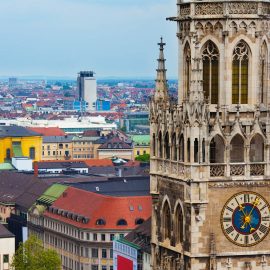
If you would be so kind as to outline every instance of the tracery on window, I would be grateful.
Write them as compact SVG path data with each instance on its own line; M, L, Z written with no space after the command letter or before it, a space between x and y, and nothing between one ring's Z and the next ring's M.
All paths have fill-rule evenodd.
M203 89L205 97L206 98L210 100L208 101L212 104L217 104L218 102L218 98L219 80L218 75L219 77L219 53L217 47L212 41L208 41L205 46L202 52L203 68Z
M240 41L236 46L234 49L233 53L232 74L232 103L235 104L247 104L248 102L248 87L249 65L249 50L248 46L244 41Z

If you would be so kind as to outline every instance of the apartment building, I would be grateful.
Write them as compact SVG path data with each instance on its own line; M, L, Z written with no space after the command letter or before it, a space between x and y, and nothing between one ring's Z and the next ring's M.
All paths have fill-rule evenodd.
M38 205L32 208L29 214L29 233L37 234L42 240L46 248L55 249L61 257L62 263L63 270L113 270L113 241L115 237L122 238L145 220L149 218L151 214L151 196L112 197L86 191L71 187L68 187L58 199L49 207Z

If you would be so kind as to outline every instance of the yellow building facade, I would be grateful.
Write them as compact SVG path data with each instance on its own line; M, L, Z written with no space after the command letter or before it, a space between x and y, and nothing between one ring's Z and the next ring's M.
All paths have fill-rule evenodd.
M36 161L41 161L42 136L37 133L27 130L26 128L14 126L8 127L0 127L0 163L8 162L13 157L28 157Z

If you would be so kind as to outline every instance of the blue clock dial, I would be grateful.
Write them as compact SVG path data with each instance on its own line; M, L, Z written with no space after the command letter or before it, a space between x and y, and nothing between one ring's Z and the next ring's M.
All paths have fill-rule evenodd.
M221 226L224 233L228 240L232 242L237 245L244 246L251 246L257 244L265 238L269 232L270 228L270 206L268 202L260 195L254 192L242 192L236 194L229 199L223 208L221 215Z

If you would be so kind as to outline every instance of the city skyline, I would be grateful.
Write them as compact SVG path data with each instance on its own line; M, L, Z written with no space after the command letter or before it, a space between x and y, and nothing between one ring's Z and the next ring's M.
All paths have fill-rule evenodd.
M146 3L141 0L135 2L119 0L115 1L77 0L39 1L29 0L24 1L12 0L0 3L2 14L0 23L7 26L0 28L0 34L4 37L0 51L0 56L2 63L0 70L0 76L54 76L75 77L78 71L91 69L95 71L97 78L110 77L155 77L155 72L157 55L156 44L162 34L167 45L165 51L167 61L168 77L176 77L177 71L177 60L175 56L177 49L177 40L175 36L175 24L166 21L165 17L174 16L176 0L167 1L163 0L154 1L150 0Z

